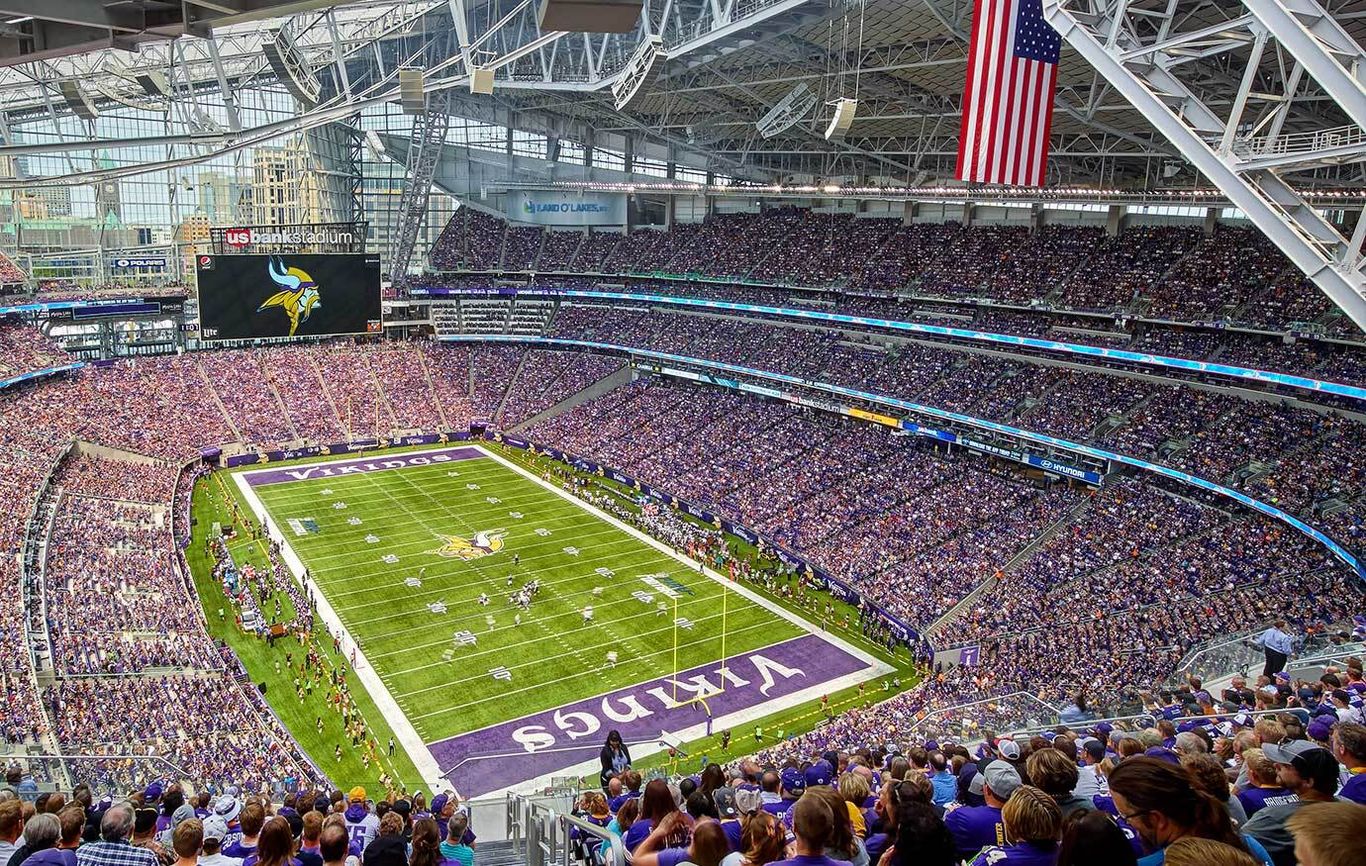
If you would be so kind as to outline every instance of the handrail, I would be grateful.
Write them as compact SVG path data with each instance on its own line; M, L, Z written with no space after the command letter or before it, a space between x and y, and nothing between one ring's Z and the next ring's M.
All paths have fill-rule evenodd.
M627 859L627 852L620 836L611 833L599 826L572 815L562 814L557 816L563 828L567 831L571 828L577 829L582 835L586 835L601 839L606 843L609 856L603 866L625 866ZM572 857L569 847L565 848L565 866L570 866Z
M1131 723L1141 719L1149 719L1156 720L1156 712L1145 712L1130 715L1100 718L1074 723L1061 723L1054 725L1021 728L1010 731L1002 735L1006 737L1017 737L1043 733L1063 726L1072 730L1084 730L1102 723ZM1307 710L1297 707L1265 710L1241 710L1236 713L1222 713L1218 715L1228 715L1245 714L1252 717L1269 716L1276 716L1288 713L1295 715L1306 722L1310 719ZM1198 715L1175 717L1169 720L1178 725L1184 722L1198 720L1209 721L1215 717L1209 716Z

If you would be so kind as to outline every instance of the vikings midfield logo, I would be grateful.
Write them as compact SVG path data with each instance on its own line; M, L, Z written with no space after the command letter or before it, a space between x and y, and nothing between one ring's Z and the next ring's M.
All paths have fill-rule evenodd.
M307 272L295 267L285 267L283 261L271 258L268 267L270 277L276 284L286 288L273 295L258 307L257 312L261 312L271 307L278 307L284 310L290 323L289 336L294 336L300 323L307 321L313 309L322 306L317 284Z
M503 549L506 529L494 529L477 532L471 540L457 535L439 535L445 542L444 546L425 552L449 558L456 558L466 561L470 561L494 554Z

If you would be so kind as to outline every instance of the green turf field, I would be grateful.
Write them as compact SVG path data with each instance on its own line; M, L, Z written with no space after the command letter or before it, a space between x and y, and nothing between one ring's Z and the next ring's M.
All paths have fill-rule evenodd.
M723 615L726 657L800 635L797 626L701 574L486 456L475 459L254 487L274 527L279 527L422 740L431 742L722 658ZM659 612L660 592L648 603L637 596L652 589L646 578L682 584L682 594ZM542 587L528 611L520 611L508 596L534 578ZM616 667L605 665L605 645L619 653ZM585 626L582 611L591 604L594 622ZM511 681L494 678L499 667L511 672ZM468 632L477 643L461 642L459 632ZM476 602L481 593L490 597L487 607Z

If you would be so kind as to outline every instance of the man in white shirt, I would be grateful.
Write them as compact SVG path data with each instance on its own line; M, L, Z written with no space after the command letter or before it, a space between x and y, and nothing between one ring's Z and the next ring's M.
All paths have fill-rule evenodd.
M1270 678L1285 668L1293 648L1293 636L1285 631L1286 624L1285 620L1277 620L1274 625L1263 633L1258 642L1264 649L1265 663L1262 675Z
M1100 774L1098 765L1105 759L1105 745L1098 740L1089 737L1082 740L1080 752L1082 763L1078 771L1078 781L1073 793L1077 796L1090 799L1095 796L1108 794L1108 784L1104 776Z

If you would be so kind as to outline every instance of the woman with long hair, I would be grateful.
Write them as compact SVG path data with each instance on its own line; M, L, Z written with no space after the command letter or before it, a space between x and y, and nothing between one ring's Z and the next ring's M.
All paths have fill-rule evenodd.
M882 862L903 866L955 866L959 862L952 836L942 819L930 805L912 798L897 807L897 829L894 844L884 854Z
M288 820L278 815L266 820L259 834L253 862L254 866L299 866L299 861L293 857L293 837Z
M640 812L639 817L628 830L623 830L623 843L629 851L633 851L655 828L665 817L680 810L668 785L663 779L654 779L646 784L640 799Z
M719 823L710 819L702 819L689 829L688 823L691 819L684 813L675 811L664 818L634 852L631 866L679 866L686 863L695 866L719 866L730 852L729 843ZM689 831L691 828L691 839L687 847L668 847L669 840Z
M851 866L869 866L869 855L863 842L855 833L845 800L838 792L828 786L807 789L802 797L813 797L823 800L831 810L833 819L833 829L826 846L826 856L832 859L850 862Z
M609 733L600 754L601 767L600 780L603 791L607 791L609 780L615 776L619 776L631 767L631 756L619 732L613 728Z
M1165 862L1165 849L1178 839L1189 837L1204 838L1230 845L1265 863L1271 862L1263 847L1251 837L1239 834L1233 826L1227 808L1196 786L1181 767L1160 759L1140 756L1123 760L1109 775L1110 792L1118 815L1139 834L1150 853L1139 860L1140 866L1158 866Z
M745 816L742 820L741 845L740 851L731 853L722 861L722 866L762 866L785 859L786 855L785 831L777 817L770 813L762 810Z
M884 852L894 844L897 836L900 810L908 803L917 802L926 805L937 815L942 815L942 809L933 805L933 786L923 774L913 773L898 782L884 782L875 807L876 820L869 825L865 847L868 855L873 862L880 861Z
M441 835L435 819L423 818L416 821L413 825L409 866L439 866L445 861L440 852Z
M710 763L702 771L697 790L710 798L715 790L724 786L726 782L725 773L719 764Z

